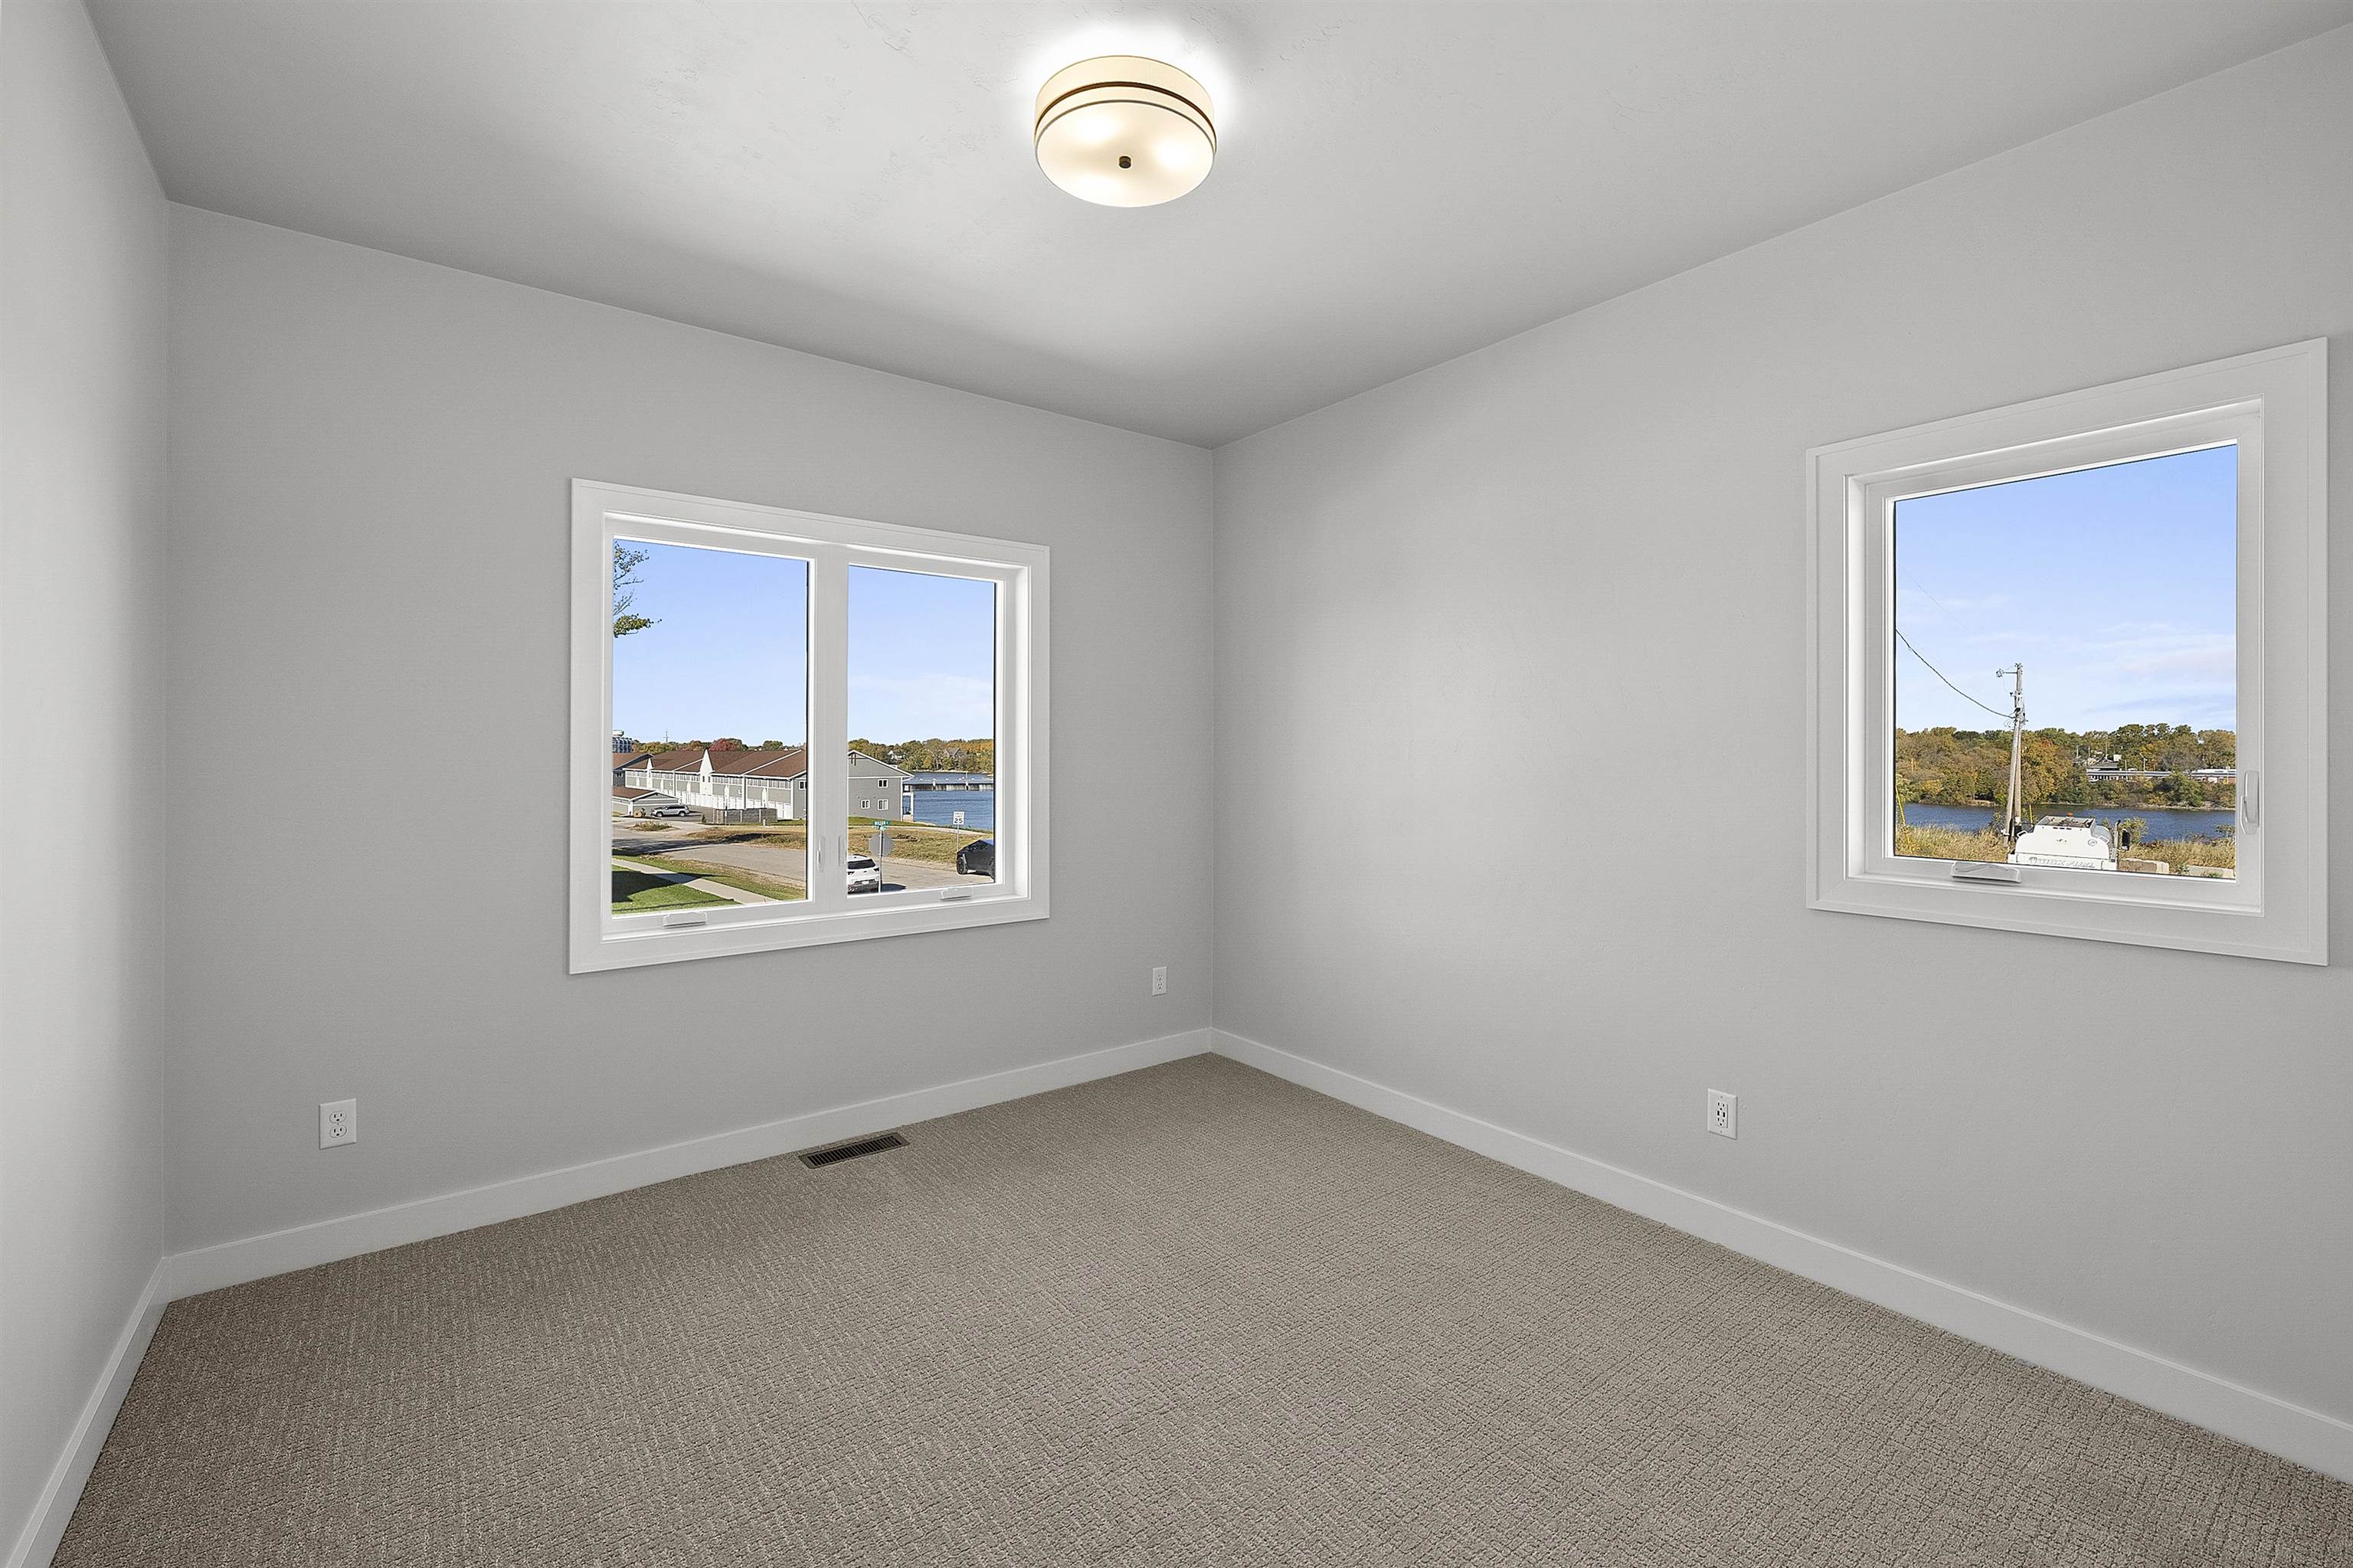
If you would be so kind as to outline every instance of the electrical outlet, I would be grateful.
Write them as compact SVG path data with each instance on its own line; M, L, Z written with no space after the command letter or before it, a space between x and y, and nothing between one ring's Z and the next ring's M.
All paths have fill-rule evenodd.
M1705 1128L1710 1132L1729 1139L1737 1139L1736 1123L1737 1095L1710 1089L1707 1093Z
M1157 996L1166 994L1168 989L1167 969L1165 965L1152 969L1150 994Z
M319 1105L319 1146L322 1149L354 1143L359 1139L355 1098L333 1102L323 1102Z

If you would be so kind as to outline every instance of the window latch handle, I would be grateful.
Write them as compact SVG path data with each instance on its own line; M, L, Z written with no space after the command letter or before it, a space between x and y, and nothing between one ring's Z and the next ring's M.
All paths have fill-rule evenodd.
M2260 773L2242 770L2237 779L2238 811L2242 826L2250 829L2259 828L2261 818Z
M1961 861L1955 863L1951 874L1952 879L1979 882L2016 884L2023 880L2017 866L2002 863Z

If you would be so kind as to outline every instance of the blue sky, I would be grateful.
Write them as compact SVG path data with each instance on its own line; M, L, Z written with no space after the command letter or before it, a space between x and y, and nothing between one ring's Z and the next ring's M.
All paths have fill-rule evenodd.
M651 554L639 569L635 609L658 624L616 641L614 661L613 725L640 741L737 736L754 746L771 738L797 745L806 738L807 567L798 560L662 544L638 544ZM852 567L849 573L849 734L884 743L929 738L983 738L993 735L994 584L983 581Z
M2028 726L2091 731L2139 721L2235 729L2236 448L2224 447L1898 502L1895 511L1896 626L1924 658L1999 716L1957 697L1900 643L1895 652L1897 727L2006 728L2010 683L1993 671L2023 661Z
M928 738L971 739L994 737L995 583L979 580L853 567L849 571L849 734L883 743Z

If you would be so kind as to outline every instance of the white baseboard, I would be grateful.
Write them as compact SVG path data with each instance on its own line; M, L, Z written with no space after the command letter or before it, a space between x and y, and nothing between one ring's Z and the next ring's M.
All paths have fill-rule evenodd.
M550 1210L659 1181L841 1140L1204 1053L1209 1049L1209 1030L1198 1029L838 1107L176 1254L164 1260L168 1300Z
M2353 1425L2048 1318L1291 1053L1220 1030L1212 1031L1219 1054L1555 1182L2332 1476L2353 1481Z
M2353 1425L2327 1415L1305 1058L1224 1031L1201 1029L1102 1050L174 1255L161 1260L4 1567L47 1568L164 1307L170 1299L566 1205L624 1190L1051 1090L1210 1050L1560 1184L2341 1478L2353 1480Z
M60 1541L164 1308L165 1266L159 1261L126 1322L51 1472L5 1560L5 1568L47 1568Z

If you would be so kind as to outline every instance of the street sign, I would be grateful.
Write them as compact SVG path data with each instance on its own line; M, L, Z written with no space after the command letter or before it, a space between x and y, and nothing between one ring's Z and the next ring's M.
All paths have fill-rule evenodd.
M888 855L892 848L892 840L887 829L876 832L869 840L869 853L878 859Z

